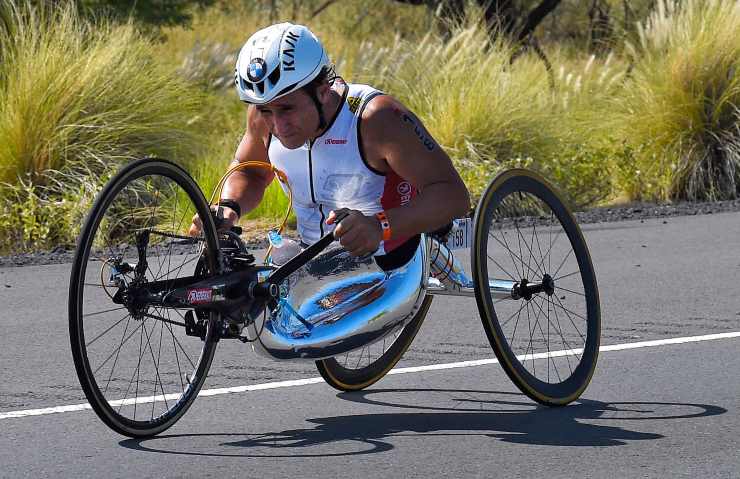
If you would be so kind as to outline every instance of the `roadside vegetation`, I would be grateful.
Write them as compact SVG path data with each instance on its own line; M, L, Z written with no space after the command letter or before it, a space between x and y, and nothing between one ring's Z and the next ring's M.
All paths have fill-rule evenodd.
M738 197L740 183L740 1L706 0L635 2L607 32L590 31L587 40L568 33L560 23L583 29L575 2L563 2L561 14L543 27L540 43L550 67L531 51L522 52L503 35L495 35L480 20L483 11L471 2L460 21L443 22L433 9L390 1L349 0L341 2L295 1L222 0L193 2L191 9L177 12L188 23L150 21L161 13L149 11L145 27L131 19L91 17L71 3L15 2L0 3L0 193L0 253L72 245L96 192L122 163L148 155L172 159L189 169L208 197L231 158L245 127L245 110L233 91L233 67L238 50L249 33L274 21L288 20L309 24L325 42L340 75L349 81L371 83L400 98L418 115L455 162L475 198L496 173L511 166L536 168L558 185L575 208L629 201L717 200ZM279 186L272 184L261 207L248 217L270 223L283 215L287 204Z

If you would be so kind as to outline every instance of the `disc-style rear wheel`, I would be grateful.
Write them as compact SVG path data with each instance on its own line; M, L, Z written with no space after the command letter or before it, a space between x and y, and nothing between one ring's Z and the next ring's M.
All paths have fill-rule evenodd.
M317 369L325 381L334 388L343 391L355 391L363 389L375 383L387 374L401 358L412 342L418 331L430 307L433 297L430 295L425 297L419 310L411 321L404 327L377 342L346 354L316 362Z
M159 160L142 160L126 166L112 179L98 196L81 232L71 275L69 299L69 328L72 352L78 377L89 402L100 418L115 431L133 437L144 437L160 433L175 423L189 407L203 384L214 354L217 339L214 315L202 314L194 315L186 310L150 306L137 298L151 281L174 280L188 276L208 277L218 272L218 243L208 204L197 185L184 170L174 164ZM190 240L184 235L195 212L205 219L203 237ZM199 335L186 335L186 317L195 319Z
M578 399L588 384L596 366L600 337L600 312L598 290L592 262L583 236L574 218L550 184L533 172L518 169L506 171L494 179L485 192L477 208L472 259L477 305L489 340L504 370L520 390L535 401L549 405L563 405ZM500 280L512 286L513 294L495 293L491 280Z

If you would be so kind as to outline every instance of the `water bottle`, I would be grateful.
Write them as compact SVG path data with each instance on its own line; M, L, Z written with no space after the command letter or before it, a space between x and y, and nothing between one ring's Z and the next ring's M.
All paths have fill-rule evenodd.
M280 248L283 244L282 236L280 234L277 230L270 230L268 233L268 238L271 245L275 248Z

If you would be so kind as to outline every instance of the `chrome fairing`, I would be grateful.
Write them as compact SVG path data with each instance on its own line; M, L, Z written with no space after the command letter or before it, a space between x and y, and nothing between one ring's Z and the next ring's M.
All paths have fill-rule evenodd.
M371 256L354 258L338 245L322 253L282 283L280 304L275 310L257 318L245 330L256 352L277 359L322 359L358 349L381 339L413 318L420 306L425 295L428 265L425 241L423 236L413 257L405 266L386 272L379 268Z

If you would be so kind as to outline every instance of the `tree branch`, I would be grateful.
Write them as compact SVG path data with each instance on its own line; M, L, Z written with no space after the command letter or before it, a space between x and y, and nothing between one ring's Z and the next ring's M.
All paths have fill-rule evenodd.
M528 37L544 19L551 12L560 4L561 0L543 0L535 9L530 12L523 26L520 30L517 36L517 40L521 41Z

